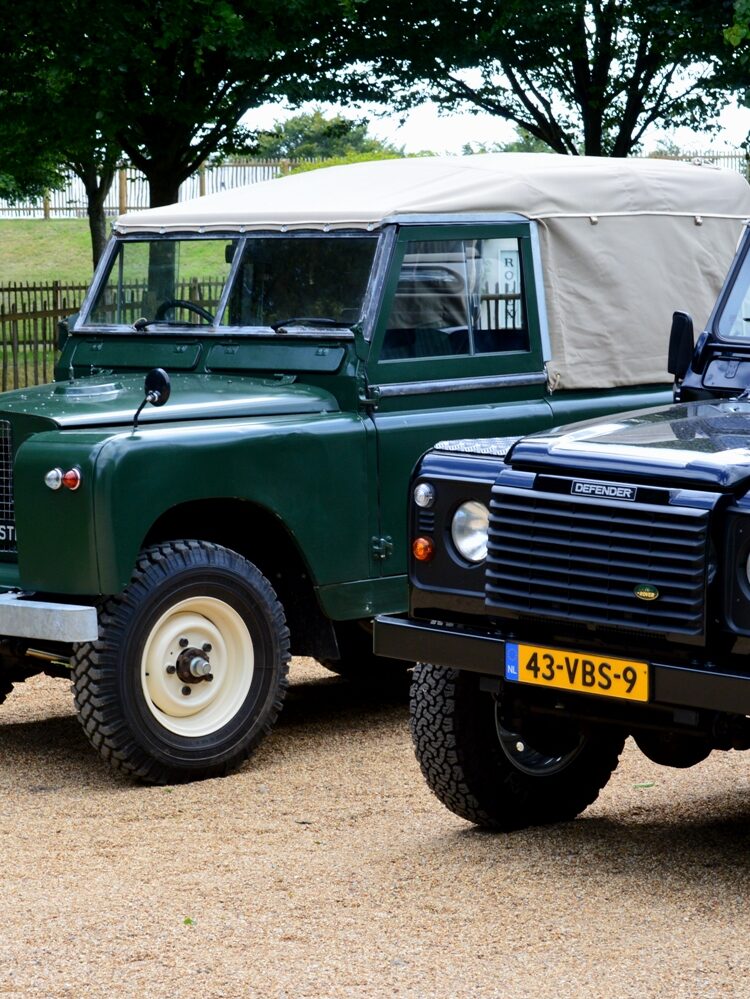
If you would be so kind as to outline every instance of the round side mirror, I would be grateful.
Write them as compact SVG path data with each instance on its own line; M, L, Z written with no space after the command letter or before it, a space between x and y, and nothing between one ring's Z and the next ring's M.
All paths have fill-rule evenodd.
M146 401L151 404L158 407L163 405L168 401L171 391L171 385L168 373L163 368L153 368L146 374L144 387L146 396Z

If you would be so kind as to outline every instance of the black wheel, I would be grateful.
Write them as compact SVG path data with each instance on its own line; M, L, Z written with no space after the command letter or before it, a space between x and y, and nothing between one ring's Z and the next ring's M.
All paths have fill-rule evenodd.
M99 609L99 641L79 645L74 649L73 688L79 719L90 741L113 768L150 783L170 783L224 775L244 760L270 730L281 709L286 691L289 655L289 635L282 609L270 584L254 565L227 548L196 541L178 541L154 546L142 552L131 581L121 595L107 599Z
M430 789L452 812L479 825L503 831L570 820L592 803L615 770L625 737L608 731L598 730L583 731L577 725L553 720L538 722L522 734L503 726L499 702L491 695L480 690L478 675L417 663L411 691L411 732L417 758Z
M334 673L352 681L366 684L371 687L401 685L406 690L410 681L408 672L415 663L374 655L372 648L372 623L365 621L340 622L336 627L336 635L341 658L323 660L322 665Z

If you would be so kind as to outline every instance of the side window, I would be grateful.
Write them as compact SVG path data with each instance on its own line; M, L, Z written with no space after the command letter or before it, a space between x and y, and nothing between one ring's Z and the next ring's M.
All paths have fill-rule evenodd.
M408 245L388 319L380 360L395 360L509 351L529 350L529 341L524 308L519 239L512 238L414 242Z
M490 352L529 351L529 336L524 304L520 247L518 238L477 240L467 243L467 257L471 260L475 270L472 310L474 353Z

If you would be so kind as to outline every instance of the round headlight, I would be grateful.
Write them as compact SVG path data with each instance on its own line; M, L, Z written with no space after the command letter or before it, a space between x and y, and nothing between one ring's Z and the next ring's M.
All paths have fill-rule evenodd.
M451 525L451 535L455 546L461 556L471 562L478 563L484 560L487 555L487 549L489 518L488 508L482 503L472 500L464 503L456 510Z

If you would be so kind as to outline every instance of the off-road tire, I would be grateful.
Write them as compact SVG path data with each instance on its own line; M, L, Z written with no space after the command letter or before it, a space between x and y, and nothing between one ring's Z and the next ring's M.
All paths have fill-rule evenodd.
M559 766L535 773L516 767L502 746L497 723L496 702L492 695L479 689L479 676L469 672L444 669L421 663L415 667L411 692L410 728L416 756L428 785L440 801L454 813L480 826L502 831L571 820L595 800L617 766L625 738L618 733L594 729L579 734L574 750L562 752Z
M72 688L79 719L90 742L113 769L147 783L172 783L225 775L243 762L270 731L282 707L288 682L289 634L281 606L269 582L253 564L227 548L195 540L181 540L151 546L140 554L131 581L121 594L104 600L98 609L99 639L74 647ZM200 643L208 635L213 640L202 645L216 674L211 681L189 681L191 698L180 701L186 687L175 673L172 647ZM177 639L183 633L199 637Z

